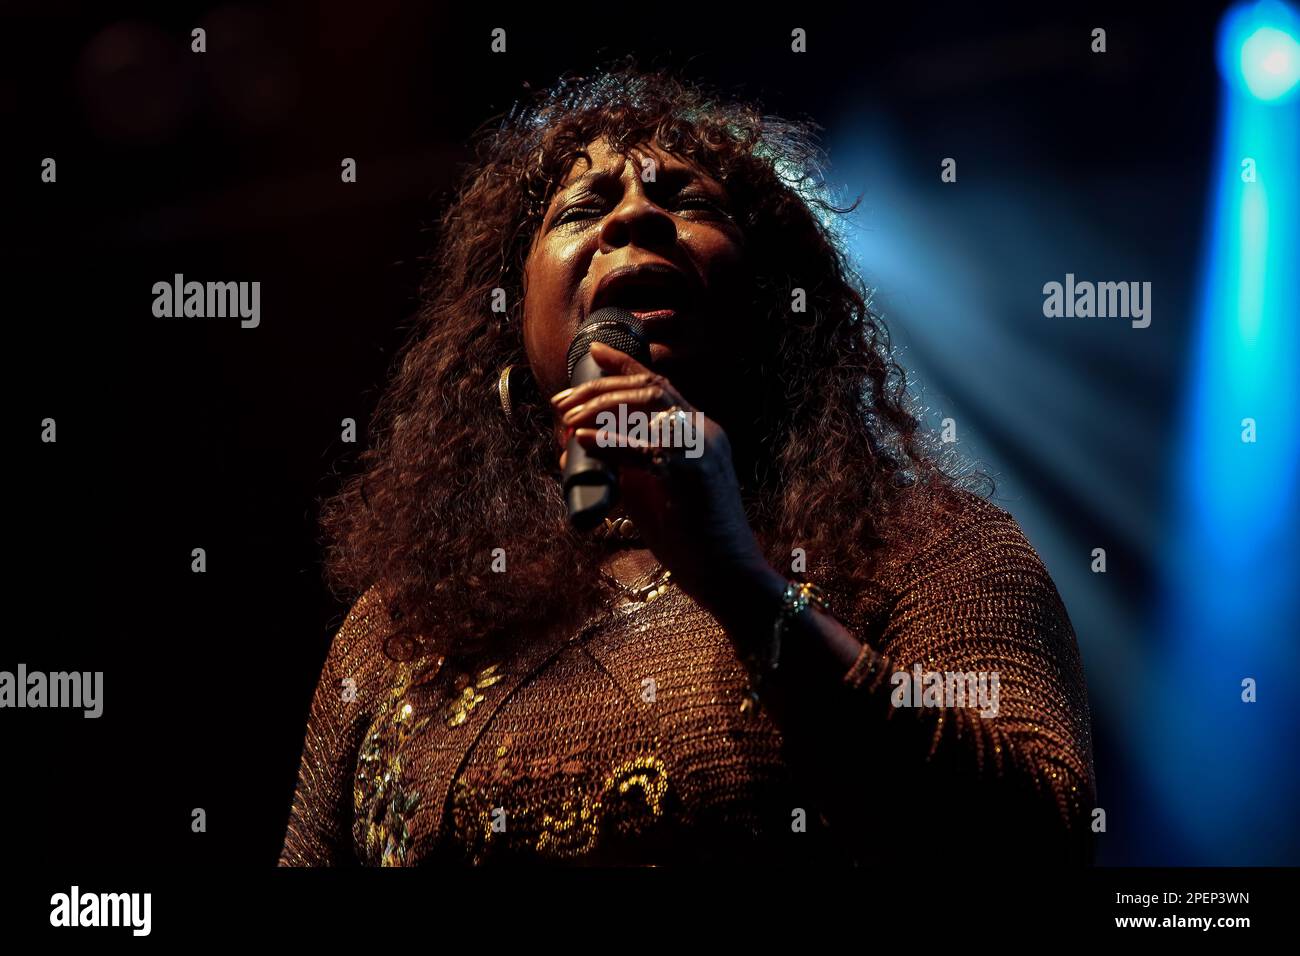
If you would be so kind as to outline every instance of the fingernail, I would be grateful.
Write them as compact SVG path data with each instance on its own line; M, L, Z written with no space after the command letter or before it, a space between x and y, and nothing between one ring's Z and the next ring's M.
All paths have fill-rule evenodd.
M567 422L571 422L577 420L580 416L585 405L580 404L566 412L562 418L562 421Z
M551 402L557 404L563 401L565 398L573 393L575 389L571 387L563 390L557 393L551 398Z

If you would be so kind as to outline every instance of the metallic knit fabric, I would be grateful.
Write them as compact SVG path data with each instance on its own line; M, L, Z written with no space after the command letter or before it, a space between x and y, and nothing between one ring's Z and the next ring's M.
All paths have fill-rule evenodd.
M1088 704L1080 658L1067 613L1039 558L1008 514L972 495L953 491L943 502L926 504L924 533L880 559L870 591L832 612L864 642L856 663L809 696L818 703L777 719L770 707L742 708L748 678L730 639L717 622L676 586L654 601L596 613L577 632L530 644L507 657L396 663L381 650L388 618L373 589L355 604L335 637L312 701L299 775L280 863L291 866L540 863L640 865L709 862L798 862L857 865L922 860L964 868L1017 860L1088 861L1092 852L1090 820L1095 801ZM973 709L892 707L890 674L919 664L927 671L997 672L1000 685L999 713L985 718Z

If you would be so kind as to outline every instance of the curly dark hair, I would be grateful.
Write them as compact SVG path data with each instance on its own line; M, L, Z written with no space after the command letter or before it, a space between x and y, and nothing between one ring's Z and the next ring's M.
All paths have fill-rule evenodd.
M869 583L872 554L904 530L893 504L903 488L952 483L910 404L903 371L893 358L886 329L869 306L869 293L847 261L834 220L857 205L837 206L826 197L816 123L765 116L754 103L728 101L669 70L643 70L626 61L586 76L568 76L524 100L480 131L477 159L439 222L416 325L372 422L373 447L361 454L360 469L323 508L329 582L348 600L375 586L398 625L388 651L395 658L475 649L577 615L605 600L598 547L569 528L560 489L550 410L543 401L523 406L509 422L495 400L501 368L527 364L522 334L523 266L548 202L575 156L600 137L625 154L648 142L700 166L727 188L744 232L755 334L743 359L765 396L752 424L766 454L738 474L754 531L777 567L789 566L792 547L802 547L830 593L850 595ZM488 304L496 288L506 290L507 313L493 312ZM492 572L495 548L505 549L507 574ZM807 308L792 310L794 290L802 290Z

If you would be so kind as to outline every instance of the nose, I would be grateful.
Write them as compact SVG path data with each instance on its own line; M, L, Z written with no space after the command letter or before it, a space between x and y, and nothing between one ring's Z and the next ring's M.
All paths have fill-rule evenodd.
M676 227L671 216L647 196L639 177L634 177L632 185L625 192L621 201L606 217L599 232L600 252L607 253L630 245L653 251L662 251L673 246L677 241Z

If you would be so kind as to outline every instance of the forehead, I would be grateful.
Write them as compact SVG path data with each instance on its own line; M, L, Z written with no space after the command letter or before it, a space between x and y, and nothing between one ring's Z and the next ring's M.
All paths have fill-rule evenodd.
M663 150L656 144L644 143L630 148L628 157L621 155L610 146L604 138L590 142L585 148L585 154L578 154L564 172L553 194L557 196L590 174L622 175L629 166L638 175L646 158L653 160L661 170L670 170L685 173L693 173L703 178L711 178L694 163Z

